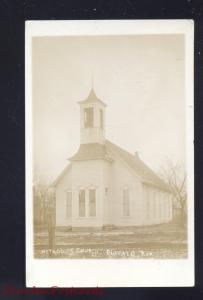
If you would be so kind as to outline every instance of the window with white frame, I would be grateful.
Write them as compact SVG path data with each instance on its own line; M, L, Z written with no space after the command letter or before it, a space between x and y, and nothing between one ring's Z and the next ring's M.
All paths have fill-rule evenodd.
M72 193L71 191L67 191L66 196L66 218L70 218L72 215Z
M89 192L89 216L91 217L95 217L96 215L96 190L94 189L90 189Z
M153 214L152 212L153 218L156 218L156 193L157 192L153 191Z
M85 217L85 191L84 189L80 189L79 192L79 217Z
M146 188L146 218L149 219L150 217L150 192L148 188Z
M130 209L129 194L129 189L127 188L126 187L123 191L123 216L130 216Z
M158 192L157 206L157 217L160 218L160 195Z

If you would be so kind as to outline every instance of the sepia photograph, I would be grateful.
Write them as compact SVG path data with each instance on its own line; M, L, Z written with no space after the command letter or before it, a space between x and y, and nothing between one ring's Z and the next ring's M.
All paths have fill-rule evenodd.
M144 262L146 271L148 262L169 263L187 262L191 258L193 210L192 179L193 170L189 169L189 161L193 161L192 140L187 137L194 124L188 120L188 106L193 110L193 102L192 93L186 88L189 76L187 41L184 30L192 27L180 22L182 32L172 23L171 31L159 32L147 30L143 20L144 33L139 29L143 27L138 23L138 31L124 33L122 24L113 32L112 27L102 26L102 21L92 21L88 26L92 30L91 34L84 30L65 34L61 25L52 33L52 25L47 32L29 36L29 68L27 89L30 99L27 108L29 115L27 134L31 140L26 150L29 160L27 195L27 230L31 235L27 241L27 254L32 261L51 263L75 262L79 265L81 261L94 262L130 262ZM69 26L63 27L74 28L76 22ZM35 25L33 21L27 25Z

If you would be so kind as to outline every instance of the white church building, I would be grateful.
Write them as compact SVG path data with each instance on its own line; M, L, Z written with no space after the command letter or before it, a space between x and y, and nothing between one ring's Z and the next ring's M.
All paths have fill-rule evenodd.
M73 156L69 158L69 164L56 180L53 185L55 190L56 208L56 226L79 228L83 227L90 228L90 227L103 228L110 226L140 226L166 223L172 221L172 197L169 187L139 158L138 154L133 155L108 140L105 139L105 114L106 104L97 97L93 88L86 99L79 102L80 108L80 144L77 153Z

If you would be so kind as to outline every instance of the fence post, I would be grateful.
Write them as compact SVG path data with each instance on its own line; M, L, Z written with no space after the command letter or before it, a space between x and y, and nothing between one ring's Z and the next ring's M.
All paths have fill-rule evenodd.
M55 244L55 226L54 221L53 214L49 209L48 216L48 245L50 250L49 251L49 256L52 257L53 251Z

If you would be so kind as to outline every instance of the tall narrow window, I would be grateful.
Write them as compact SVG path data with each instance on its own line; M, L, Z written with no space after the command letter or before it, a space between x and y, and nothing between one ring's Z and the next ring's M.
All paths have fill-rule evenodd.
M103 111L104 110L100 109L100 127L103 128Z
M170 216L169 218L169 204L168 195L167 198L167 218L169 221Z
M81 217L85 217L85 190L80 190L79 193L79 216Z
M153 193L153 218L156 218L156 194L154 190Z
M130 212L129 201L129 189L124 189L123 192L123 216L130 216Z
M157 200L157 217L159 220L160 216L160 204L159 197L159 193L156 195L158 195Z
M150 217L150 192L148 188L146 190L146 218L149 219Z
M162 221L164 216L164 212L163 199L163 195L161 192L161 219Z
M158 213L157 206L158 208L157 201L157 195L155 191L154 194L154 217L156 220L157 216L157 211Z
M95 189L91 189L90 191L89 189L89 216L93 217L96 216L96 191Z
M84 127L87 128L93 127L93 108L85 108L84 111Z
M72 215L72 193L71 191L67 191L66 206L66 218L70 218Z
M156 216L158 220L159 216L159 201L158 203L159 199L158 201L158 195L157 193L156 204Z

